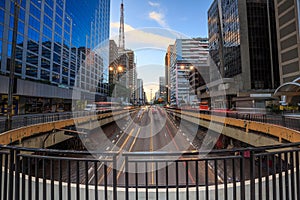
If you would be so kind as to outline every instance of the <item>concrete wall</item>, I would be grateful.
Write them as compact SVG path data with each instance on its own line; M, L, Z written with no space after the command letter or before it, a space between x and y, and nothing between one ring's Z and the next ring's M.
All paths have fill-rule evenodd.
M26 137L21 139L18 141L22 144L18 145L23 147L40 148L46 148L69 139L74 136L65 135L65 131L52 131L56 129L54 124L64 123L64 121L70 121L68 120L61 120L61 121L42 124L38 124L26 127L28 128L33 127L30 134ZM83 118L83 121L77 123L73 121L71 124L65 124L65 126L76 125L76 129L90 130L90 131L105 125L113 122L113 121L121 119L129 115L129 111L120 111L120 114L115 113L115 115L108 113L101 114L103 119L99 120L95 114L89 117ZM50 126L50 129L41 133L44 125L46 127ZM23 133L24 127L17 130L19 133ZM8 136L9 136L8 132L4 133ZM60 126L63 130L64 125Z
M224 122L224 124L212 122L213 121L208 121L193 117L181 114L175 113L173 114L176 115L176 116L193 123L198 124L203 127L207 128L211 130L222 134L240 141L253 146L261 146L270 145L281 144L276 139L260 134L255 133L247 132L244 130L229 126L226 126ZM225 118L224 121L225 123Z

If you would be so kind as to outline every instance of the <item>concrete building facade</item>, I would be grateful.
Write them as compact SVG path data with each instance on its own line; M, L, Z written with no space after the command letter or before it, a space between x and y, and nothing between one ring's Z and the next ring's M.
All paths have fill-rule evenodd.
M278 57L277 42L274 0L260 0L256 1L248 0L243 1L239 0L225 0L223 1L215 0L212 4L208 12L209 48L212 63L211 64L211 69L218 69L214 72L210 72L211 76L211 82L207 85L210 92L210 97L216 98L212 107L221 108L230 108L239 103L246 102L251 104L251 107L265 107L265 98L269 97L279 85L279 76ZM223 97L218 100L218 96L222 89L226 94L226 101ZM253 96L260 96L257 99ZM242 99L243 97L243 101L238 101Z
M300 2L297 0L284 0L282 1L276 0L275 3L276 18L278 43L279 60L280 78L280 83L282 84L293 81L300 76L300 26L299 28L300 22Z
M168 51L170 53L168 62L170 66L170 99L171 105L175 105L179 106L182 104L188 103L189 104L194 101L197 101L197 94L195 90L191 92L190 79L191 76L191 83L195 83L195 79L193 79L196 71L200 72L200 74L202 70L204 75L209 73L203 71L208 70L207 64L208 54L208 42L200 38L195 38L193 39L176 39L173 49L171 46ZM204 66L207 68L204 70Z

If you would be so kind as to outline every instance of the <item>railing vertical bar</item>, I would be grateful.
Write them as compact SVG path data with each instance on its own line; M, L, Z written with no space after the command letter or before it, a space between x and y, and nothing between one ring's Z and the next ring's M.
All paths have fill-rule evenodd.
M296 189L297 193L297 199L300 200L300 180L299 182L300 177L300 173L299 166L300 168L299 163L299 151L296 151L296 179L297 191Z
M14 191L15 195L15 200L19 200L20 198L20 159L19 155L20 151L18 150L16 150L15 153L15 187ZM1 164L0 167L2 167ZM2 174L2 169L1 172Z
M25 180L26 172L25 167L26 161L25 163L26 157L22 157L22 200L25 200L26 196ZM0 162L1 162L0 166L2 167L2 156ZM2 188L1 183L2 183L2 179L0 183L0 188ZM0 177L2 174L3 173L0 173ZM1 197L1 192L0 194L0 199Z
M95 193L95 199L98 199L98 163L96 160L94 163L94 179Z
M51 195L49 196L51 196L51 200L54 200L54 172L53 161L54 160L50 159L50 176L51 184L50 191Z
M250 192L251 200L255 200L255 156L254 151L250 151Z
M245 167L244 169L245 165L245 161L244 152L241 152L242 158L240 160L240 177L241 193L241 200L245 200Z
M290 188L289 183L289 175L288 171L289 173L288 168L288 155L286 151L284 154L284 167L285 183L285 199L290 199L289 186Z
M128 160L128 156L125 156L125 192L126 190L125 199L128 200L129 200L129 175L128 172L129 174L128 166L129 168L128 164L129 166Z
M148 193L148 164L149 163L145 162L145 180L146 194L146 200L150 199L149 198Z
M108 200L108 190L107 192L108 184L108 173L107 162L104 162L104 181L105 195L105 200Z
M89 199L89 176L88 172L89 170L88 163L89 165L88 161L86 161L84 162L85 166L85 195L86 199Z
M215 181L214 179L215 187L215 200L218 200L218 160L214 160L214 175Z
M58 169L59 175L59 199L62 200L63 196L62 198L62 161L63 160L59 159L58 167L60 168Z
M228 180L227 175L227 163L225 158L224 160L224 167L223 165L224 169L224 194L225 198L224 196L225 200L229 199L228 198L228 185L227 178Z
M274 153L272 156L272 163L273 161L272 169L273 173L272 174L272 181L273 185L272 183L273 191L273 200L277 200L277 195L276 180L276 165L277 167L276 160L276 156Z
M285 165L284 163L285 178L285 188L286 192L284 193L286 193L285 200L289 200L290 199L289 190L290 185L289 187L289 182L288 167L288 155L286 151L284 154L284 161Z
M116 167L117 169L116 156L118 155L113 155L113 199L116 200L117 200L117 172Z
M169 200L169 169L168 162L166 162L166 172L165 170L166 176L166 200Z
M196 177L196 184L195 182L196 186L196 199L199 200L199 173L198 164L198 160L196 160L195 163L195 171L196 175L195 173Z
M140 199L139 198L138 191L138 164L139 163L135 162L135 181L136 195L136 200Z
M8 155L6 154L4 154L4 177L3 188L4 186L3 193L3 198L4 200L7 199L7 185L8 185L7 183L8 179L7 181L8 177Z
M278 153L279 163L279 188L282 188L279 190L280 200L283 200L283 179L282 175L283 171L282 160L282 153Z
M290 156L290 165L289 169L291 169L291 182L290 180L291 184L291 199L294 200L295 198L295 181L294 166L294 152L292 151L289 152Z
M0 174L0 199L2 199L2 183L3 179L2 172ZM0 152L0 166L2 170L0 171L4 170L2 169L3 167L3 152ZM23 193L23 190L22 191Z
M258 177L259 181L258 188L259 186L258 190L259 189L258 193L259 191L259 200L262 200L262 157L260 156L258 156L258 163L259 161L258 166Z
M68 173L67 177L68 175L67 186L68 190L67 192L68 200L71 200L72 199L71 194L71 162L69 159L67 162L67 175Z
M28 164L27 162L28 166L28 199L31 200L32 198L32 191L31 193L32 189L32 181L31 166L31 158L28 158Z
M236 170L235 159L236 158L232 159L232 173L233 187L233 200L236 200L237 198L236 182Z
M76 200L80 200L80 184L79 186L80 182L80 162L78 161L76 161Z
M38 167L38 160L36 157L34 160L35 174L34 172L35 176L35 199L38 200L39 198L39 182Z
M178 161L175 161L176 166L175 164L176 181L176 199L179 200L179 173L178 169L179 171L178 166Z
M205 172L204 170L205 174L205 181L206 195L206 200L209 200L209 190L208 183L209 185L208 180L208 160L205 160Z
M186 199L188 200L189 198L189 165L188 161L185 161L185 173L186 177L185 175L186 183Z
M159 185L158 180L158 162L155 162L155 168L156 172L155 170L156 178L155 176L156 180L156 199L158 200L159 199L158 188L158 183Z
M13 178L14 172L13 174L15 163L15 151L12 149L10 149L10 153L9 166L9 181L8 194L8 198L9 200L13 200L13 195L14 185L13 181L14 177Z
M266 194L266 200L269 200L270 199L269 190L270 190L269 183L269 178L270 172L269 170L271 166L270 165L270 160L268 155L266 155L266 171L265 182L266 190L265 188L266 192L265 190Z

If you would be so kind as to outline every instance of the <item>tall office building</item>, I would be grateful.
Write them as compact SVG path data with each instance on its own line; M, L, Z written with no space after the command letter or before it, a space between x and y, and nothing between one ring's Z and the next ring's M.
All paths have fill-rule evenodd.
M191 82L196 81L192 79L192 77L196 70L201 73L207 75L208 66L207 62L208 56L208 43L200 38L196 38L192 39L178 39L175 41L174 48L170 49L170 57L168 62L170 63L170 88L171 94L170 98L171 104L175 105L179 105L183 103L190 103L193 101L197 101L196 95L196 91L191 91L190 82L190 75L191 77Z
M210 92L210 95L216 95L216 99L214 107L230 108L233 104L232 100L238 96L236 103L240 97L244 97L243 102L248 98L249 102L254 102L255 106L265 107L264 102L259 100L265 97L266 99L270 97L275 88L279 86L278 54L277 47L276 25L274 4L274 0L259 0L255 1L249 0L215 0L212 4L208 12L209 46L211 58L220 74L211 71L211 82L208 90L216 92ZM223 88L226 93L226 101L223 101L223 96L217 102L219 88ZM221 84L220 78L224 79ZM261 98L254 98L259 96Z
M111 97L114 89L114 86L116 82L118 79L118 72L119 74L118 67L118 48L116 43L114 40L110 40L109 43L109 88L110 92L109 93Z
M159 77L159 93L160 97L165 98L166 88L165 77Z
M138 92L136 92L137 96L137 104L139 105L143 105L145 104L144 91L143 84L143 80L141 79L137 79L137 87L136 91Z
M84 42L81 47L73 45L73 33L74 23L77 27L86 26L86 24L81 24L73 20L67 10L71 12L75 15L80 8L73 4L71 8L67 8L66 0L30 0L26 1L22 0L20 6L20 11L19 16L16 16L18 21L18 30L16 44L16 58L14 98L15 112L20 114L41 112L46 111L55 111L58 107L62 107L66 110L71 110L72 98L72 88L79 87L82 92L82 96L75 97L79 100L84 98L95 99L95 95L105 98L108 92L108 44L109 28L110 6L110 0L97 0L97 6L95 9L94 21L88 29L88 35L76 35L77 38L82 37ZM5 112L5 107L7 103L8 83L8 76L10 72L10 65L12 53L12 39L14 23L15 0L1 0L0 5L0 52L1 66L0 70L1 74L0 85L1 103L0 101L1 112ZM102 48L101 53L96 49ZM85 16L77 16L77 18L82 18ZM87 20L83 23L89 23Z
M275 0L276 15L278 44L279 57L280 75L280 80L281 84L289 82L294 80L300 76L300 4L299 0Z
M136 99L135 100L135 95L137 84L137 75L135 59L134 51L130 50L125 50L125 51L128 56L128 64L127 68L128 78L128 86L130 90L131 98L131 102L134 103L135 103Z
M197 52L196 56L198 57L198 62L193 67L189 74L190 94L195 95L196 95L199 100L203 99L203 93L207 93L205 91L206 84L210 82L209 65L208 59L209 55L209 46L208 39L206 38L197 38L196 41L198 41L197 48L195 48L191 49L195 52Z
M174 62L170 59L174 58L173 54L174 50L174 45L169 45L167 51L166 55L165 56L165 72L166 88L166 100L169 104L171 101L171 75L170 77L171 69L171 63Z

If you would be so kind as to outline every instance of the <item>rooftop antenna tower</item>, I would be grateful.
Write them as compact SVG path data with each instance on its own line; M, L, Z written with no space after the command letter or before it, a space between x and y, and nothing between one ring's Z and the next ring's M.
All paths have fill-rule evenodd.
M120 10L120 20L119 35L119 49L124 50L125 48L125 43L124 28L124 7L123 0L122 0Z

